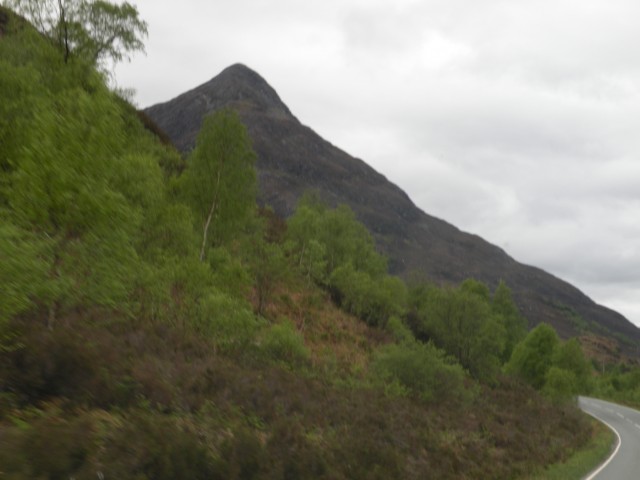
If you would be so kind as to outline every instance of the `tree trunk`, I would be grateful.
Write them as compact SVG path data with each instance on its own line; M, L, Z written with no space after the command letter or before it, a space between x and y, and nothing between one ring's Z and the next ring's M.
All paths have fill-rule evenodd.
M58 2L60 13L60 22L63 29L63 38L64 52L65 50L64 57L64 64L68 63L68 60L70 56L69 35L68 29L68 25L65 13L65 8L62 3L62 0L58 0Z
M211 221L216 211L218 202L218 195L221 175L221 171L218 171L216 186L214 193L214 197L212 203L207 219L203 228L203 239L201 247L199 259L202 263L204 260L205 253L208 235L208 231L210 226Z

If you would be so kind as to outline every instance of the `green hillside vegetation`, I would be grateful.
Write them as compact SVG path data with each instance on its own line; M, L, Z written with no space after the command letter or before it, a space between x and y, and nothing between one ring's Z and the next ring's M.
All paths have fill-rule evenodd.
M640 408L640 365L626 363L604 364L594 361L594 367L601 373L595 378L594 394L601 398L630 406L637 409Z
M239 116L228 110L207 118L193 152L185 159L144 125L134 108L107 88L94 59L62 54L60 48L0 6L0 278L0 462L3 478L264 479L514 478L564 458L590 440L592 427L571 402L573 395L588 388L591 371L575 341L562 343L548 326L527 333L506 284L493 291L473 279L459 286L409 285L387 273L386 260L376 250L371 236L347 207L329 208L309 194L287 222L256 204L255 156Z

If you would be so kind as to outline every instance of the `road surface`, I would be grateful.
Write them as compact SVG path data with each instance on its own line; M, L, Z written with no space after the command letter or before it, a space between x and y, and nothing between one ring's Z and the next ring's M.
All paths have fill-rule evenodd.
M579 406L582 410L604 423L616 433L617 443L612 454L601 467L588 476L584 480L640 480L640 411L608 402L586 397L579 397Z

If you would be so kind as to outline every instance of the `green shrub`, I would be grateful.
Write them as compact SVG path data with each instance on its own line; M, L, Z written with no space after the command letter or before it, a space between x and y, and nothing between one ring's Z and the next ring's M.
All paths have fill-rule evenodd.
M516 345L510 360L505 367L507 373L517 376L537 389L541 389L545 382L545 376L552 365L553 361L553 354L559 343L559 339L555 330L548 324L542 323L527 334L523 341Z
M402 319L396 316L393 316L389 318L386 326L386 330L390 332L393 336L397 343L411 343L415 341L415 338L410 328L404 323Z
M269 358L293 366L299 366L308 362L310 355L308 349L305 347L302 335L296 329L290 320L286 319L280 323L274 325L267 329L262 340L262 348Z
M372 373L375 381L383 385L396 382L401 386L406 388L428 401L461 400L466 394L463 383L465 375L461 366L450 361L443 352L432 345L415 342L401 345L390 345L382 348L375 354L371 368Z
M571 371L554 366L552 366L547 372L545 376L545 383L542 392L551 399L556 402L560 402L567 401L574 397L579 391L578 381L576 375Z
M407 294L406 286L399 278L386 275L373 276L365 271L357 270L350 262L335 269L331 275L330 280L334 295L339 302L342 308L360 318L371 325L383 326L391 316L404 314Z
M245 301L215 290L200 301L195 322L196 329L214 339L215 346L223 352L231 352L245 348L251 344L259 327L258 321Z

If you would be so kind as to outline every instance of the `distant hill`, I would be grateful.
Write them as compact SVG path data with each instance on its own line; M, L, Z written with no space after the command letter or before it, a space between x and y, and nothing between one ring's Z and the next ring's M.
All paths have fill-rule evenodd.
M564 338L590 332L619 340L623 350L632 352L640 337L640 330L620 314L596 303L570 284L540 269L519 263L501 249L440 219L431 216L419 209L403 191L361 160L353 157L336 147L299 122L269 84L257 73L243 65L237 64L230 67L208 82L165 103L152 106L145 111L168 135L179 150L185 153L192 148L204 116L223 107L231 107L239 112L251 135L258 158L257 164L260 188L260 201L273 207L279 215L286 217L292 213L300 196L309 189L314 189L331 204L346 203L356 212L357 216L373 233L380 249L389 256L391 272L407 278L415 276L441 283L458 283L471 276L494 288L501 279L509 285L523 314L527 317L531 327L543 321L552 324Z

